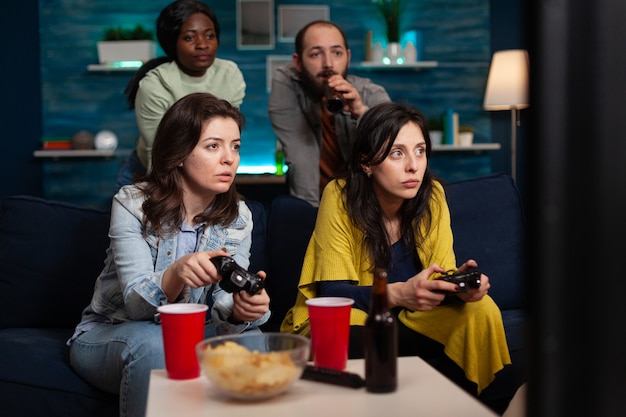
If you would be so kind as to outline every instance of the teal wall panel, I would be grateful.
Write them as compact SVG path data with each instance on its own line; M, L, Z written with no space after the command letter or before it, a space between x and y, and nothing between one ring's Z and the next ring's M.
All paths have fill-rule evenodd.
M476 142L491 142L491 118L481 107L490 56L490 0L437 0L407 1L403 21L403 30L419 30L422 38L419 59L440 61L441 67L420 71L358 71L353 68L365 57L365 36L368 29L373 31L375 40L383 40L384 25L371 1L345 0L329 2L310 0L275 0L275 12L279 5L329 5L331 19L345 29L352 52L352 67L355 74L368 77L385 86L393 100L410 103L418 107L429 117L440 116L449 106L459 112L461 123L476 126ZM128 109L122 93L133 72L88 72L87 65L98 63L96 44L106 27L116 25L134 26L137 22L152 28L160 10L168 4L169 0L39 0L42 92L42 128L44 137L68 137L83 129L96 133L105 128L117 134L121 148L133 148L137 133L133 111ZM242 166L272 165L275 139L267 114L266 55L291 55L293 44L279 42L277 36L275 47L267 50L238 50L236 46L236 0L206 1L217 12L221 27L219 56L237 61L248 84L242 109L248 122L242 136ZM77 190L75 200L92 205L106 204L108 197L99 195L114 181L119 161L112 160L105 164L85 162L91 170L81 171L85 161L60 160L44 162L56 166L45 169L45 189L48 196L56 198L60 180L65 187ZM492 158L502 157L500 150L477 156L473 154L434 155L431 166L442 178L451 180L478 176L491 171ZM85 181L95 186L82 186ZM66 192L62 198L70 199Z

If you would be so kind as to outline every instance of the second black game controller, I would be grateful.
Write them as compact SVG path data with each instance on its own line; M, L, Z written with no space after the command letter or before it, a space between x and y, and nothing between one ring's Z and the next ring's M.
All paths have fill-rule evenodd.
M475 289L480 287L481 283L481 275L480 271L476 268L470 268L464 271L448 271L440 277L435 278L435 279L453 283L459 287L458 292L464 292L471 288Z

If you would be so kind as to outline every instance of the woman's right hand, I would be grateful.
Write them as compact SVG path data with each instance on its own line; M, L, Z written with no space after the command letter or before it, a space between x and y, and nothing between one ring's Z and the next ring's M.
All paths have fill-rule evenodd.
M163 275L161 286L167 297L169 302L176 300L185 286L193 288L197 288L209 285L217 282L222 279L216 267L210 259L216 256L229 256L228 253L222 250L217 251L203 252L197 252L186 255L180 258L167 268Z
M201 252L192 253L184 256L177 260L172 266L176 277L182 284L193 288L197 288L216 283L222 278L211 258L218 256L229 256L229 254L222 250L217 251Z
M397 282L388 284L388 290L390 307L400 306L413 311L427 311L432 309L439 305L445 298L445 292L454 292L458 289L455 284L439 280L430 280L429 277L435 273L441 273L446 270L436 264L432 264L413 277L404 282Z

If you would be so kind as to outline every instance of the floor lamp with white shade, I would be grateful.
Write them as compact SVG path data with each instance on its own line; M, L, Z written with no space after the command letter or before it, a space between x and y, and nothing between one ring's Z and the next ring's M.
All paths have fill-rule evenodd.
M516 180L516 135L519 124L518 110L529 107L528 93L529 75L529 58L527 50L504 50L494 52L490 67L484 100L483 108L490 111L501 110L511 110L511 171L513 179Z

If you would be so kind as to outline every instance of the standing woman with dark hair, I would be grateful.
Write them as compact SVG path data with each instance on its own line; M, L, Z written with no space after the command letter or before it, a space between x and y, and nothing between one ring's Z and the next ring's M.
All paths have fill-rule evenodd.
M240 133L243 126L243 115L226 101L205 93L195 93L186 96L174 104L165 114L156 134L152 156L152 169L144 181L123 187L113 198L109 233L110 243L103 270L97 279L92 300L82 313L82 318L70 340L70 365L81 377L100 389L120 396L120 417L145 416L150 370L165 367L161 327L153 321L158 306L176 303L200 303L209 305L204 337L254 331L269 318L269 297L264 289L253 296L246 292L228 293L215 284L222 278L210 258L217 256L230 256L244 268L248 268L251 244L252 216L246 204L240 198L233 184L240 159ZM259 271L260 277L265 278L265 272Z
M195 0L176 0L161 11L156 23L157 39L166 56L154 59L145 63L137 72L127 86L125 92L130 108L134 108L140 135L135 149L124 163L118 175L115 192L122 186L133 182L151 170L151 155L155 132L164 113L174 102L188 94L196 92L208 92L238 108L242 104L246 86L242 73L235 62L217 58L220 35L220 26L216 15L213 10L203 3Z
M412 106L389 102L371 107L361 118L355 130L355 139L346 177L330 182L324 189L314 230L305 255L295 306L288 312L280 331L309 334L308 314L305 300L317 296L333 296L350 297L355 301L351 315L350 357L363 357L362 327L368 314L374 267L387 268L389 303L398 318L398 351L401 356L420 356L431 361L444 374L475 395L480 394L494 379L496 373L511 362L500 311L494 301L486 294L490 286L488 277L482 273L480 287L461 292L454 283L431 279L447 270L457 270L449 212L443 187L427 167L431 146L425 116ZM467 260L459 269L479 266L475 260Z

